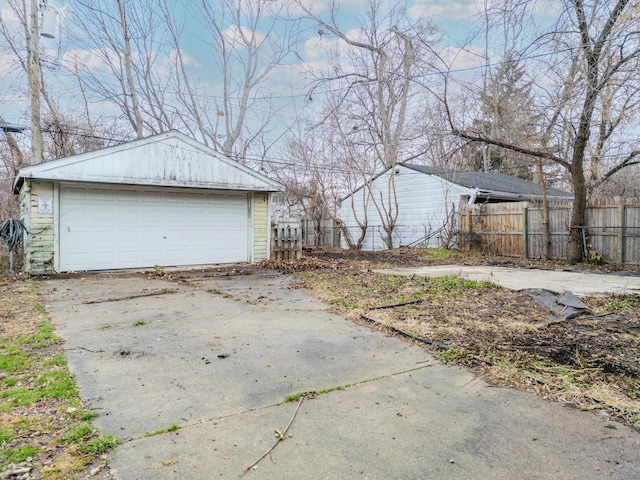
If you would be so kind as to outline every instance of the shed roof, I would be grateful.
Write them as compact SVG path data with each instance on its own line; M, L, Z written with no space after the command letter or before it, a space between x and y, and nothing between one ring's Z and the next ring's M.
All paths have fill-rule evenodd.
M440 177L450 182L464 187L477 189L483 194L492 194L499 197L502 193L511 196L522 197L523 199L542 196L542 189L539 184L526 180L498 173L489 172L463 171L401 163L404 167L423 173ZM569 199L573 198L573 194L568 192L553 188L547 188L547 195L550 197Z
M89 152L22 168L18 172L14 184L14 191L18 191L25 179L158 186L167 186L212 189L277 192L284 190L284 186L260 173L231 159L203 144L177 131L172 131Z

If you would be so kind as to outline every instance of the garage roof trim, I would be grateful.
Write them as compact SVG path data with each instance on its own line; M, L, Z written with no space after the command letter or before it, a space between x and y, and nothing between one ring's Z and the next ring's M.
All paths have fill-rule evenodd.
M14 185L14 191L18 191L25 179L36 179L40 180L179 187L230 190L261 191L271 192L284 191L284 186L260 173L231 159L203 144L177 131L168 132L106 148L26 167L19 170Z

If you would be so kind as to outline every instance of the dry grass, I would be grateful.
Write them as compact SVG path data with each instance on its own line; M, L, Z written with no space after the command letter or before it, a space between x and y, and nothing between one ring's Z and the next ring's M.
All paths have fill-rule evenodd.
M0 285L0 290L3 294L0 297L0 336L7 337L21 335L25 335L33 332L34 326L46 319L40 305L39 299L32 284L17 281Z
M586 298L594 313L612 313L603 317L592 316L547 326L547 313L525 293L511 291L491 284L466 281L450 277L436 279L382 275L367 270L375 260L370 251L365 262L340 257L347 269L314 270L298 273L315 296L334 305L335 309L348 318L358 320L362 314L377 322L400 330L411 336L425 339L432 343L423 345L444 361L454 362L472 369L491 383L520 389L586 410L597 409L605 415L640 429L640 295ZM377 308L411 301L419 302L394 308ZM328 261L322 257L311 262ZM448 346L450 350L443 352L442 345Z

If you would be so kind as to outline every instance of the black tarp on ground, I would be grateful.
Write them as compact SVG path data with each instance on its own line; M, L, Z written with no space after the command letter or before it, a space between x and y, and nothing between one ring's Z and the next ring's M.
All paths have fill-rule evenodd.
M520 290L530 295L537 303L551 312L548 316L549 321L562 321L573 318L584 313L592 313L588 306L581 301L576 295L569 291L559 293L544 289L525 289Z

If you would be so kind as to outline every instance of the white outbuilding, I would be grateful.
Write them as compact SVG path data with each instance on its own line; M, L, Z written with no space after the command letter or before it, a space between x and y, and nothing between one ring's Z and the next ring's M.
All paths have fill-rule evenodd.
M511 176L490 172L462 171L403 163L398 163L395 167L387 169L368 183L353 192L341 201L340 218L353 240L364 234L362 250L378 250L387 248L385 227L394 224L391 238L394 247L418 245L429 247L441 246L442 239L455 225L455 216L461 204L532 201L541 201L542 190L539 184ZM574 195L554 188L547 188L548 200L571 200ZM348 247L343 234L341 242L343 247Z
M271 194L285 190L282 185L251 169L176 131L165 133L82 154L21 168L15 180L13 191L19 195L20 215L29 232L25 241L25 270L34 274L74 271L247 262L257 262L268 258L270 249L270 210Z

